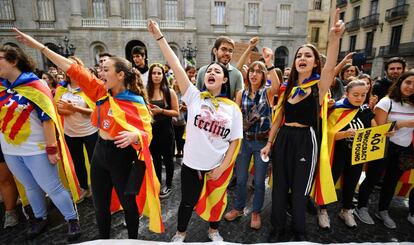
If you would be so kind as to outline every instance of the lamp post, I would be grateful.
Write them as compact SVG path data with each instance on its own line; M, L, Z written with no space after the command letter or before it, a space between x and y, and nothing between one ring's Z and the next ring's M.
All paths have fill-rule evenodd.
M183 52L183 56L186 60L191 61L196 57L197 53L197 47L192 48L194 47L191 46L193 41L189 40L187 42L187 47L182 47L181 50L182 54Z
M69 44L69 39L66 35L63 40L64 46L63 46L59 43L58 47L59 49L59 53L64 56L66 57L73 56L75 52L76 48L73 44Z

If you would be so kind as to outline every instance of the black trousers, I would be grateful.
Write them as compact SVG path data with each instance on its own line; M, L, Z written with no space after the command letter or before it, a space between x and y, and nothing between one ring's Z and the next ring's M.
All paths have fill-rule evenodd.
M101 239L109 239L110 235L111 218L110 207L112 189L114 187L121 204L124 210L125 220L127 225L128 235L128 239L136 239L138 235L139 221L139 213L134 195L124 195L124 192L131 168L133 162L136 158L136 151L130 146L122 149L115 146L114 141L106 140L99 138L96 145L91 165L91 183L97 223L100 236Z
M389 142L388 150L388 154L386 158L373 162L368 165L368 170L366 173L366 177L359 189L359 193L358 208L367 207L369 197L372 192L375 185L379 180L384 172L385 171L382 187L380 193L379 205L378 209L379 211L388 210L391 201L394 195L395 189L398 182L403 173L403 171L399 169L398 164L399 155L404 151L408 150L408 147L403 147L393 143ZM410 211L412 205L411 205L414 201L410 201ZM408 146L412 148L412 145ZM410 197L412 196L410 192Z
M272 195L272 213L271 222L274 228L278 230L284 230L286 222L286 211L288 203L288 199L291 198L292 210L293 232L297 235L305 234L306 216L306 206L307 198L311 189L318 156L318 148L315 134L312 128L305 128L282 126L278 133L277 138L272 150L273 172L274 177Z
M352 209L353 205L352 201L354 193L363 169L363 164L352 165L352 155L351 149L347 148L341 144L335 147L334 157L332 167L332 177L335 184L341 176L343 177L342 196L342 205L344 209ZM321 208L326 208L326 205L321 205Z
M201 171L190 168L183 163L181 170L181 195L182 197L178 211L178 221L177 230L180 232L185 232L187 228L189 222L191 218L192 213L201 193L204 181L205 175L208 171ZM219 222L210 222L210 229L218 229Z
M166 165L165 166L166 174L166 186L171 187L173 178L174 170L173 156L174 144L174 132L173 127L170 120L166 120L166 121L154 124L152 129L153 137L150 145L150 149L153 160L155 171L160 184L162 184L162 164Z
M75 169L79 182L81 188L85 189L89 189L88 182L88 177L86 168L85 163L85 159L83 149L84 144L85 146L89 161L91 162L95 146L98 136L98 132L97 132L90 135L82 137L71 137L65 134L65 139L73 161Z

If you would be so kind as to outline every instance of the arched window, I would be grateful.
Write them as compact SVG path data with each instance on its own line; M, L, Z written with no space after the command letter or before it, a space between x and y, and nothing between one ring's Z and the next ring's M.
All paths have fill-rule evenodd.
M44 55L42 53L42 58L45 71L46 70L50 67L56 67L56 65L52 62ZM58 45L57 45L53 43L45 43L44 45L49 49L57 53L60 53Z
M93 64L95 65L99 65L99 54L103 53L107 51L106 45L100 42L95 42L90 45L91 49L90 49L92 54Z
M142 42L138 40L130 40L125 47L125 58L131 62L133 65L134 63L132 56L132 49L137 46L140 46L145 48L145 55L146 57L145 62L148 66L148 57L146 45Z
M275 67L279 68L283 71L286 66L288 66L288 58L289 52L287 48L283 46L279 46L275 51L275 58L276 56L274 63Z

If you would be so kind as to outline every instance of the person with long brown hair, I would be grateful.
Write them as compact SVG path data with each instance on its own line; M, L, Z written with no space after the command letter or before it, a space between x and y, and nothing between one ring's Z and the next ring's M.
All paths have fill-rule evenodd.
M262 151L262 155L268 155L276 135L276 140L272 152L273 170L272 213L271 221L274 228L274 234L277 240L285 240L286 212L289 194L291 191L293 231L296 241L306 240L305 225L306 201L311 189L316 168L318 153L319 116L319 109L323 102L335 75L334 71L339 49L339 41L345 29L342 20L339 20L339 9L337 9L332 28L329 33L329 40L326 63L322 71L319 53L313 45L305 44L298 48L295 54L291 72L282 98L280 98L277 106L278 112L272 127L267 145ZM284 125L280 126L283 117Z
M178 116L178 101L177 96L174 90L169 88L167 79L164 68L162 64L155 63L155 64L150 65L147 85L147 89L150 105L150 110L153 116L152 130L153 138L150 147L158 180L162 183L162 165L164 164L166 172L166 179L165 184L160 191L160 198L166 198L172 192L172 183L174 171L173 153L174 149L174 131L172 123L172 117Z
M62 70L72 79L78 82L81 89L96 105L91 117L92 124L99 128L99 135L91 163L91 185L99 234L100 239L106 239L110 238L111 216L110 207L112 190L114 189L123 208L128 232L128 238L137 240L139 224L139 212L138 207L150 216L150 229L156 232L162 232L164 228L162 223L159 198L159 183L154 174L149 148L149 144L152 138L151 129L151 122L152 118L146 106L145 94L139 72L132 68L132 64L124 58L116 57L110 57L102 63L102 81L93 75L86 68L54 52L30 36L14 29L17 34L17 39L28 46L39 50ZM139 165L136 175L137 181L131 182L137 184L136 189L140 190L137 198L135 193L126 193L128 181L134 164ZM145 181L142 188L139 187L145 172ZM151 208L144 209L148 202L152 204ZM136 203L141 202L139 207Z

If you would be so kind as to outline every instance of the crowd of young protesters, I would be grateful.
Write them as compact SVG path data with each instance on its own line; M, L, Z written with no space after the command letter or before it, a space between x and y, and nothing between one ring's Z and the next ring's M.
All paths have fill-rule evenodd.
M208 238L213 241L223 241L219 228L221 217L230 222L245 215L248 179L252 174L254 191L250 227L256 230L262 228L262 211L267 176L272 178L271 238L275 241L289 241L286 223L288 209L292 216L293 241L306 241L306 204L313 200L318 204L317 221L321 228L330 229L329 204L337 200L335 186L339 186L342 208L339 215L347 227L355 228L358 224L356 217L365 224L376 224L368 209L368 202L375 185L382 181L376 216L391 230L397 227L388 211L398 183L410 170L400 168L399 160L403 154L413 155L414 101L414 73L402 58L391 58L385 64L385 77L373 79L359 67L351 63L353 52L338 63L339 41L344 31L344 25L336 11L334 22L329 32L327 54L323 57L311 43L300 46L295 52L293 64L282 71L273 65L275 58L271 48L263 47L260 60L251 60L250 53L257 50L260 39L254 36L235 67L230 63L235 49L235 41L225 36L217 38L212 49L213 62L198 69L191 65L183 67L156 22L148 21L148 30L169 65L148 64L145 47L132 48L132 62L106 53L99 55L99 67L87 68L78 57L64 58L30 36L15 29L18 40L28 47L38 50L56 66L45 72L35 70L34 64L22 49L5 45L0 47L0 130L1 153L0 158L0 189L5 205L5 228L15 226L18 222L16 203L18 196L26 210L31 210L27 238L32 239L44 231L47 225L46 193L68 222L68 239L77 239L82 233L75 204L89 197L93 198L99 237L104 240L110 238L111 214L122 206L129 238L138 238L139 217L144 214L150 218L150 230L163 233L160 198L166 198L174 191L181 191L181 199L177 214L177 231L172 238L173 242L185 242L188 225L193 211L209 223ZM395 126L385 135L389 141L385 158L352 166L351 153L353 139L358 130L384 124L395 121ZM236 178L236 194L233 206L227 208L226 193L233 174ZM174 158L181 159L180 186L173 186ZM409 211L407 219L414 226L414 192L412 188L409 194ZM323 157L324 139L328 158ZM165 165L165 180L161 177ZM356 207L353 201L356 196L358 201Z

